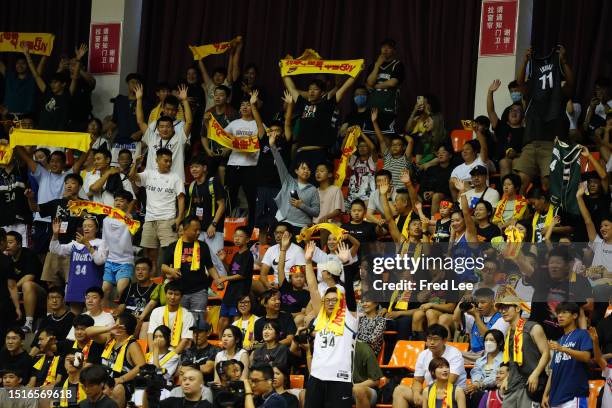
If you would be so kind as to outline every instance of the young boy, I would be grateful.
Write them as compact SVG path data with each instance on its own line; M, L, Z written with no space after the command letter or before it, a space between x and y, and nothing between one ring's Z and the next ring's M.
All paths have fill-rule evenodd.
M321 223L334 222L344 210L344 202L342 192L339 187L333 185L333 167L328 163L323 163L316 166L315 179L319 185L318 190L320 206L320 211L318 216L313 219L314 224ZM321 230L321 248L327 244L327 238L329 234L326 230Z
M114 200L114 193L121 190L125 190L133 194L132 184L128 179L126 175L121 174L121 169L117 167L111 167L111 152L104 148L93 151L93 158L95 170L87 173L84 180L83 189L91 201L98 202L109 206L113 206Z
M400 179L400 176L403 170L408 168L411 160L410 151L406 146L406 142L401 136L397 135L391 138L390 147L388 144L380 129L378 122L378 109L373 108L371 114L371 118L374 130L383 155L384 165L384 169L392 173L392 183L395 189L403 188L403 184Z
M229 325L239 314L237 307L238 298L242 294L250 292L252 280L254 263L254 259L248 245L250 235L245 227L237 227L234 233L234 245L238 247L238 251L232 259L231 264L227 264L228 275L220 277L221 282L228 282L222 302L221 307L219 323L219 332L222 333L223 329Z
M141 245L145 249L147 258L152 259L155 266L158 258L159 247L165 248L178 239L176 233L183 218L185 206L184 187L183 181L177 174L170 171L172 163L172 151L165 148L161 148L156 151L157 165L158 169L147 169L138 174L137 169L143 157L139 157L132 166L129 176L130 180L141 186L145 187L147 199L145 221L142 232Z
M179 122L184 120L184 115L183 110L178 101L172 94L172 90L170 86L167 82L159 82L155 89L155 94L159 102L151 111L148 118L148 124L157 121L162 115L168 115L168 109L172 109L176 110L176 118Z
M341 226L344 229L351 235L361 242L372 242L376 241L376 225L365 221L366 207L362 199L356 199L351 203L350 210L350 222Z
M116 219L107 216L103 221L102 238L106 243L108 250L108 256L104 266L103 287L105 295L105 303L108 305L111 292L116 285L118 298L120 298L123 292L129 284L133 274L134 269L133 264L134 259L132 243L132 236L126 224ZM119 190L114 195L114 207L128 214L129 209L129 205L133 199L133 195L129 191L123 190Z

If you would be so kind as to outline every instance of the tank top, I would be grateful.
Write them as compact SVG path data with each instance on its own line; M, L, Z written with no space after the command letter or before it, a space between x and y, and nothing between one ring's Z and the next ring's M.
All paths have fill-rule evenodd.
M109 375L113 378L117 378L127 373L135 366L129 362L128 355L128 350L131 344L137 340L133 338L128 341L128 344L126 348L126 352L123 366L120 373L112 370L113 365L116 360L121 347L115 344L108 359L103 357L101 361L102 366L104 366L110 374Z
M104 267L104 265L98 265L94 262L91 254L85 246L73 242L73 248L70 257L70 266L65 299L66 302L78 302L83 303L85 300L85 291L89 288L94 286L101 287ZM89 242L96 249L100 247L102 240L97 238Z
M444 404L444 400L442 399L438 399L436 396L436 408L441 408L449 406L451 404ZM456 385L453 384L452 389L452 403L453 407L457 407L457 402L455 397ZM428 395L429 397L429 392L431 392L432 385L428 385Z

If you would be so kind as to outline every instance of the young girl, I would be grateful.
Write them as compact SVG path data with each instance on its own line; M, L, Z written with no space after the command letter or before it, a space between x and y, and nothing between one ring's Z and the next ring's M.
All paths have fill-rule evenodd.
M521 180L519 176L515 174L508 174L502 179L503 191L503 197L498 204L495 211L493 219L493 223L497 224L502 231L509 226L524 218L528 203L528 202L522 195L518 194L521 187Z
M429 226L434 226L433 242L448 242L450 238L451 216L451 212L453 208L453 203L449 201L444 200L440 202L439 210L440 218L436 220L433 219L428 221ZM420 216L422 211L420 211Z
M452 406L454 408L466 408L466 401L463 389L449 382L450 368L449 362L445 358L439 357L431 360L428 369L435 382L423 390L422 399L423 403L421 408L439 408Z
M217 368L218 364L223 361L234 359L241 361L244 366L241 377L241 381L248 378L248 374L249 361L248 352L242 348L242 331L234 325L226 327L222 334L221 341L223 350L218 353L215 358L214 382L219 384L220 380Z
M233 325L241 330L243 341L243 347L247 350L251 350L252 345L255 340L254 337L254 329L255 321L260 318L252 313L253 301L252 297L248 294L242 294L238 299L237 306L240 316L237 320L233 322Z
M336 223L339 216L345 210L342 192L339 187L333 185L333 167L328 163L323 163L316 166L315 179L319 185L318 189L320 208L319 215L313 218L314 224L323 223ZM326 246L329 234L328 230L320 230L321 246Z
M161 325L156 328L153 334L153 348L146 356L147 363L155 365L158 368L162 370L163 376L166 382L166 388L171 389L173 385L172 380L180 361L180 356L170 349L171 330L166 325Z
M255 349L251 355L250 360L252 366L263 364L270 364L274 363L276 367L287 368L287 363L288 351L288 347L279 343L279 327L277 322L273 321L267 321L263 328L262 335L264 343L261 347Z

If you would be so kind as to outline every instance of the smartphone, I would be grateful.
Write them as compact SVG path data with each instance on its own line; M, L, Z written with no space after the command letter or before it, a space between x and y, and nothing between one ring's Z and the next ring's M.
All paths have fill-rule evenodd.
M424 102L424 96L417 96L417 104L423 104Z
M299 200L299 196L296 190L291 190L290 194L291 198L298 200Z

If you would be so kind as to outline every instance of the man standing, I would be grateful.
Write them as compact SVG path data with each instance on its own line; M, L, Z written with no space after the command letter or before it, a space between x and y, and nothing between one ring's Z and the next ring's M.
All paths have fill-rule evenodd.
M509 363L509 374L503 386L504 390L504 408L531 408L532 404L541 401L544 392L546 380L545 368L550 359L549 346L542 326L533 321L527 321L521 317L521 299L514 296L506 296L498 301L495 306L502 313L502 317L510 326L504 344L504 363Z
M22 235L25 247L30 247L30 243L29 236L31 235L32 213L27 204L27 199L25 194L28 177L25 170L17 165L14 159L7 164L0 164L0 196L0 225L7 231L15 231ZM3 139L0 144L5 144L8 142Z

